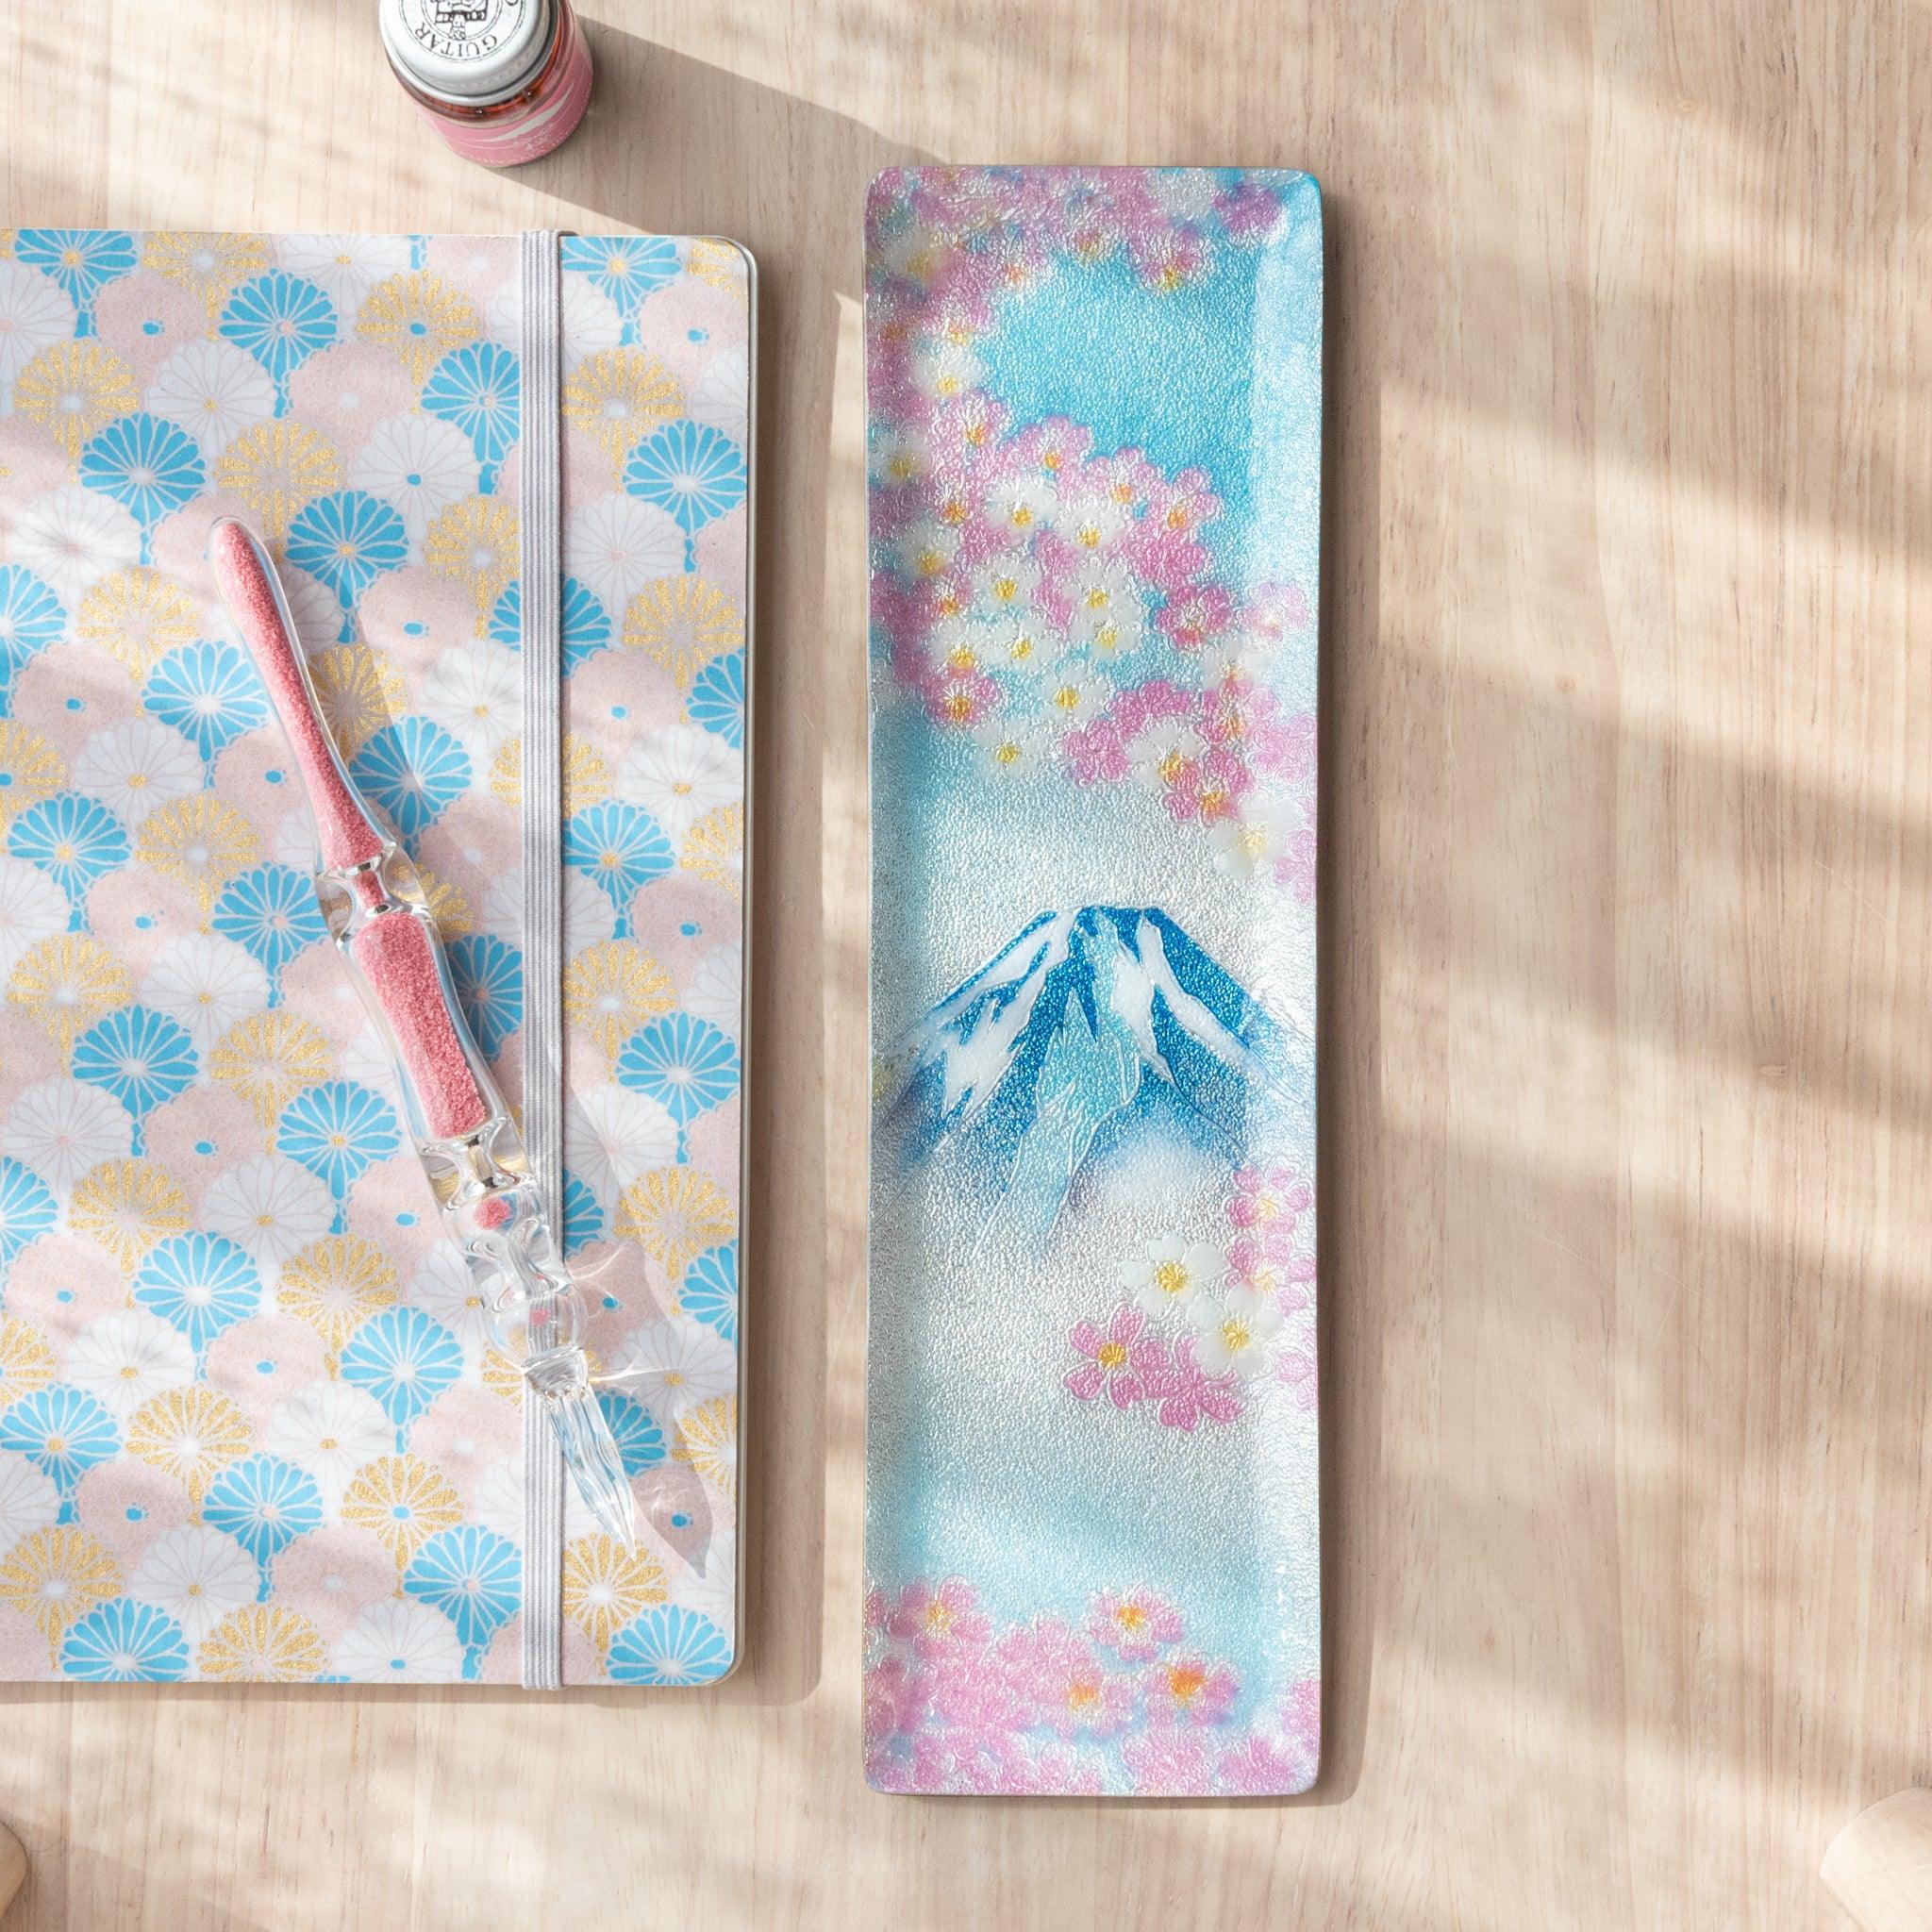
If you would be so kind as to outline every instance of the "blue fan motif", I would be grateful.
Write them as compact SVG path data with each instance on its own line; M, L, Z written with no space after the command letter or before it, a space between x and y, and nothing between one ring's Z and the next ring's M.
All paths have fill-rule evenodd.
M149 545L155 525L194 499L207 480L201 448L176 424L142 410L111 423L92 438L81 452L78 469L79 481L122 505L142 527L142 564L150 562Z
M259 1451L225 1470L208 1488L201 1514L206 1524L234 1538L254 1557L259 1572L258 1600L266 1602L271 1591L271 1567L275 1557L296 1540L321 1526L324 1507L320 1490L312 1477L291 1462Z
M257 1262L240 1245L225 1237L196 1231L165 1239L146 1257L134 1277L134 1302L184 1335L195 1352L199 1374L209 1343L223 1331L254 1315L260 1306L262 1285Z
M385 1309L363 1324L345 1345L339 1363L341 1379L364 1390L377 1401L397 1431L397 1452L405 1452L408 1428L463 1372L461 1349L451 1331L417 1307L402 1305Z
M65 626L65 611L57 594L42 576L23 565L0 565L0 679L8 680L34 656L59 638Z
M630 936L630 906L641 888L664 875L675 864L675 853L654 816L629 802L607 800L573 814L564 828L564 862L585 874L608 892L616 915L615 937L623 939Z
M485 1056L494 1060L506 1041L522 1024L524 1008L523 958L518 948L491 934L472 934L457 940L448 949L452 976L461 1008L475 1040Z
M678 1303L683 1310L715 1329L724 1340L736 1342L738 1330L739 1289L739 1262L736 1243L729 1243L706 1251L690 1264L679 1287Z
M608 1674L615 1683L671 1686L703 1684L721 1678L732 1665L731 1648L712 1620L683 1606L660 1605L628 1623L613 1639L608 1655Z
M626 492L660 508L672 516L686 535L685 570L695 568L692 541L697 531L743 502L748 475L743 455L738 444L713 427L685 419L667 425L641 441L631 453L624 473Z
M604 1210L593 1191L575 1174L566 1171L563 1179L562 1211L564 1253L571 1255L603 1238L605 1231Z
M691 723L721 737L734 749L743 748L745 711L745 668L743 652L735 651L711 658L695 675L687 701L687 715Z
M79 1036L73 1050L72 1072L75 1079L99 1088L120 1102L133 1118L132 1153L142 1154L145 1117L157 1108L192 1085L199 1066L191 1034L176 1021L149 1008L132 1004L108 1014Z
M278 270L255 277L235 291L221 312L219 333L255 357L275 386L278 415L286 413L289 404L288 380L304 360L336 340L338 326L334 307L318 285Z
M385 500L363 491L342 490L327 493L308 504L292 520L285 548L289 563L312 575L335 594L346 614L378 576L404 564L408 552L407 529L400 512ZM345 616L343 641L351 641L354 635Z
M608 237L567 236L559 245L559 262L564 270L582 275L613 301L626 320L625 341L635 340L634 316L644 296L673 281L679 267L676 244L665 237Z
M482 1658L497 1630L516 1613L521 1602L522 1564L518 1547L498 1534L475 1524L464 1524L432 1536L409 1565L403 1578L403 1591L448 1616L465 1648L463 1677L473 1680L479 1676Z
M66 1633L61 1649L61 1672L70 1678L98 1682L173 1682L183 1678L189 1667L189 1652L181 1624L156 1606L123 1596L96 1606L77 1620Z
M271 1007L280 1004L280 976L285 967L308 946L327 938L327 929L310 876L281 863L268 863L244 872L226 886L216 902L211 918L212 931L242 945L263 967L269 978Z
M61 791L39 802L18 816L8 830L7 846L12 856L37 866L59 886L70 901L72 930L81 930L85 897L96 880L126 864L132 853L127 834L120 820L96 799L77 791Z
M284 1110L277 1126L276 1149L325 1182L338 1204L335 1232L342 1232L345 1221L343 1205L353 1185L368 1166L395 1153L400 1142L396 1115L378 1094L357 1082L336 1079L321 1083L296 1096Z
M661 1103L679 1126L678 1160L688 1158L686 1130L690 1123L737 1091L740 1071L738 1050L727 1035L709 1022L675 1011L649 1022L625 1042L613 1068L618 1081Z
M350 774L367 797L382 810L404 841L411 841L430 826L469 787L472 776L470 758L459 741L441 726L425 716L412 714L383 726L362 747L349 766Z
M54 1226L58 1208L53 1193L39 1174L12 1157L0 1157L0 1270L6 1269L22 1250Z
M78 309L75 335L84 339L94 334L92 305L101 289L136 268L137 253L134 236L123 231L63 229L23 229L15 236L14 258L51 275L65 291Z
M63 1524L74 1521L74 1491L85 1471L113 1457L120 1448L119 1431L110 1413L93 1393L69 1384L54 1382L0 1409L0 1448L23 1456L53 1482L62 1500L58 1519Z
M492 491L496 469L517 439L520 410L520 377L517 357L498 343L485 340L453 350L435 366L421 394L421 406L427 412L447 421L470 438L482 470L480 488L485 494Z
M563 671L568 677L583 661L612 644L614 634L611 619L600 600L575 577L563 579L560 612ZM522 649L521 580L512 582L497 598L491 611L489 633L492 640L512 649Z
M164 656L150 669L143 691L143 705L149 714L181 733L194 744L205 763L211 762L229 742L264 724L269 716L267 699L252 664L238 647L226 641L201 641L177 647Z
M628 1396L607 1391L598 1392L597 1401L618 1446L625 1475L634 1477L665 1461L669 1449L661 1429L646 1408Z

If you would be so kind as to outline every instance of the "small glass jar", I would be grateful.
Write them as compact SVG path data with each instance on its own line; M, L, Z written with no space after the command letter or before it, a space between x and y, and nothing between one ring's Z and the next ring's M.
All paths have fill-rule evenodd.
M511 166L538 158L562 144L582 119L592 87L590 51L569 0L379 0L380 27L386 54L402 86L458 154L490 166Z

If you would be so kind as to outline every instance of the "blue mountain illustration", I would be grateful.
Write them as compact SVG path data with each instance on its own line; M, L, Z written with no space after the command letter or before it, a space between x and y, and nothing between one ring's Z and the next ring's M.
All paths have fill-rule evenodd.
M1074 912L1043 913L924 1017L894 1052L877 1126L881 1154L902 1168L925 1167L969 1204L1038 1237L1049 1233L1076 1180L1123 1152L1153 1142L1188 1145L1233 1165L1306 1114L1312 1090L1312 1044L1287 1031L1168 914L1157 909L1093 906Z

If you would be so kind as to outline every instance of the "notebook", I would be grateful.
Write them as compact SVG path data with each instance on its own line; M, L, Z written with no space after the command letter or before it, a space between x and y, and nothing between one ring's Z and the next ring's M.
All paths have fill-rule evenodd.
M752 267L731 242L666 237L201 234L19 229L0 244L0 1678L682 1686L722 1677L737 1657L738 1317ZM380 1048L314 903L312 832L261 688L219 604L204 558L210 523L228 514L258 530L281 564L320 696L355 776L423 870L470 1023L513 1107L525 1100L525 1041L560 1032L565 1245L590 1304L592 1366L633 1372L603 1403L634 1485L641 1540L633 1551L593 1532L436 1215ZM561 982L526 983L525 836L562 872ZM558 694L562 797L528 796L521 779L525 691ZM523 656L525 612L561 610L561 662Z
M882 1791L1176 1795L1295 1793L1316 1774L1321 1717L1315 1329L1315 700L1323 255L1319 191L1306 175L1229 170L913 168L882 175L868 205L866 319L871 585L874 1091L863 1740L869 1780Z

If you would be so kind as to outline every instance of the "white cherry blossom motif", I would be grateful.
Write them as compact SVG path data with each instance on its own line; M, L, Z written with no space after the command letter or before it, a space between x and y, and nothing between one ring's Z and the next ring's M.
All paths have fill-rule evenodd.
M379 1404L366 1391L339 1380L324 1380L313 1383L275 1412L263 1438L266 1449L308 1473L314 1480L332 1517L359 1467L393 1449L394 1431Z
M242 945L219 935L193 933L172 941L158 954L141 987L142 1003L176 1020L189 1032L200 1053L208 1055L225 1033L239 1022L267 1008L270 984L264 967Z
M130 512L108 496L77 484L44 493L28 504L14 522L9 560L30 568L46 579L71 610L97 577L140 561L141 531Z
M567 573L578 578L612 609L620 611L644 584L656 578L681 574L684 560L684 535L670 513L639 498L615 494L597 497L574 512L567 523L564 548Z
M689 412L692 419L738 441L743 441L749 411L748 386L748 358L743 347L724 351L710 360L690 392Z
M470 648L444 653L424 679L421 694L422 710L461 741L475 763L486 768L501 745L519 731L521 725L522 682L518 656L499 644L480 642Z
M206 1525L189 1524L162 1533L150 1544L128 1584L128 1594L155 1606L175 1619L192 1645L198 1645L228 1612L257 1601L260 1574L256 1562L234 1538Z
M713 1329L691 1316L680 1313L642 1325L626 1337L617 1356L609 1380L645 1406L667 1431L676 1418L699 1404L735 1390L737 1381L736 1357L731 1345Z
M353 1682L417 1685L456 1682L461 1675L465 1651L448 1616L415 1599L402 1596L374 1605L335 1645L336 1669Z
M1218 1287L1227 1270L1221 1249L1204 1242L1189 1242L1178 1238L1166 1238L1150 1242L1122 1267L1121 1283L1139 1307L1156 1318L1190 1307L1199 1296Z
M742 769L740 758L715 734L693 726L678 725L645 734L630 750L617 773L615 793L651 812L675 846L680 845L694 823L714 809L736 802L742 796Z
M1244 806L1241 816L1221 822L1210 828L1209 837L1217 866L1238 879L1248 880L1269 876L1278 861L1288 854L1304 823L1301 814L1278 800Z
M133 831L158 808L201 791L204 779L203 766L195 750L179 732L151 717L125 719L90 736L75 758L71 774L73 787L97 797Z
M201 1221L208 1231L231 1239L263 1267L278 1268L301 1249L329 1232L336 1206L325 1183L293 1161L280 1155L253 1156L225 1172L209 1187L202 1201Z
M136 1309L107 1317L85 1327L70 1346L65 1368L66 1379L94 1394L124 1426L146 1401L169 1390L186 1387L195 1379L195 1357L190 1341L176 1328L144 1310Z
M196 441L207 458L215 458L242 431L274 416L276 397L274 383L257 358L233 343L220 339L187 342L161 364L147 391L146 405L151 412L176 424Z
M60 1075L23 1089L8 1114L3 1132L6 1152L33 1169L62 1197L68 1195L82 1174L101 1162L126 1158L131 1152L132 1120L121 1103L98 1087Z
M5 403L16 375L41 348L72 339L75 321L75 304L56 281L33 268L11 260L0 262L0 406Z
M0 857L0 978L9 975L22 956L32 946L68 930L71 910L59 887L36 866L10 857Z
M379 423L355 459L350 475L351 484L388 499L400 511L412 544L420 545L430 523L443 508L476 491L480 468L470 438L449 422L423 412L410 412Z
M1238 1287L1219 1296L1201 1295L1189 1307L1189 1316L1197 1333L1195 1358L1205 1372L1212 1376L1231 1371L1245 1380L1259 1375L1269 1363L1270 1347L1283 1322L1273 1296Z
M623 1087L607 1085L572 1098L565 1115L565 1164L569 1171L587 1185L608 1214L622 1191L649 1171L675 1160L678 1140L676 1124L666 1108L646 1094Z

